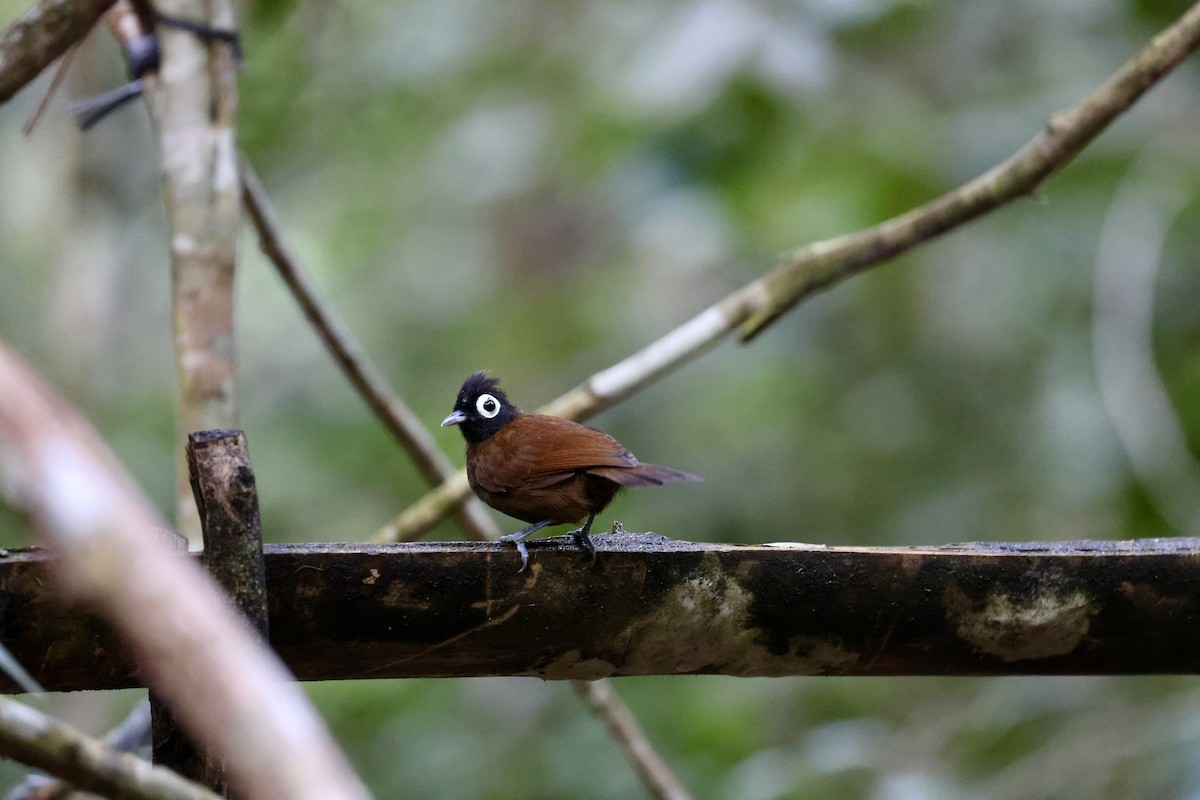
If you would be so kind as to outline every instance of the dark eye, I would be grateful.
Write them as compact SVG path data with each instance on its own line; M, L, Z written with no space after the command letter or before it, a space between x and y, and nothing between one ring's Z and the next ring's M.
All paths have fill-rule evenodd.
M489 394L483 394L476 400L476 407L480 415L487 419L491 419L497 416L500 410L501 406L495 397Z

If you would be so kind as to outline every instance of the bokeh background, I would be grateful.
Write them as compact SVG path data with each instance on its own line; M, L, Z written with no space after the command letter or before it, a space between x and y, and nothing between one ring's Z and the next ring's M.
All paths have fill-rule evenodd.
M653 340L808 242L870 225L948 190L1016 151L1057 111L1094 88L1182 9L1184 4L1079 0L921 2L689 0L301 2L273 0L241 7L247 56L241 82L240 139L278 205L284 230L373 358L431 427L447 413L464 375L489 367L518 402L533 408ZM647 459L705 474L705 489L626 494L609 511L629 527L692 540L888 545L1200 534L1200 202L1200 67L1193 57L1037 194L807 302L748 347L726 344L594 421ZM700 798L1200 798L1200 688L1192 678L894 679L655 677L616 684L665 756ZM0 109L0 332L92 419L166 513L172 508L173 424L167 256L156 153L144 107L131 106L84 136L73 127L66 102L119 84L125 68L110 35L98 29L79 52L63 90L31 137L19 130L46 89L47 75ZM306 687L379 798L627 798L642 791L606 734L566 687L530 679L329 683ZM420 479L339 375L248 235L239 276L239 403L261 490L268 541L361 540L424 491ZM134 692L47 697L39 704L98 734L138 698ZM31 536L20 514L0 506L0 544L25 544ZM437 438L461 464L461 439L450 429ZM5 24L25 9L28 0L0 0ZM10 784L21 771L4 764L0 781Z

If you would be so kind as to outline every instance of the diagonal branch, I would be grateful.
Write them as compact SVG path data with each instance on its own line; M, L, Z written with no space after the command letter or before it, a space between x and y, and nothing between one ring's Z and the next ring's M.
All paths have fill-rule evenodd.
M151 727L151 710L149 700L143 700L135 706L123 720L105 734L100 741L105 746L122 753L133 753L150 745ZM84 800L77 791L71 791L74 784L62 777L51 778L39 771L28 775L5 795L3 800L40 800L47 797L56 800ZM61 774L56 770L46 770L54 774Z
M263 253L274 265L303 312L350 383L413 461L426 481L435 485L455 475L454 468L420 420L368 358L334 310L321 300L314 289L306 269L284 239L268 194L248 160L243 155L241 162L243 201L256 230ZM469 538L483 540L499 538L500 533L495 523L477 500L466 504L454 517Z
M114 0L42 0L0 33L0 104L5 103L86 34Z
M1074 106L1053 116L1042 132L1009 158L963 186L929 203L875 227L853 234L813 244L798 251L790 263L745 288L740 306L751 306L742 330L742 341L750 340L805 297L889 259L1011 201L1034 193L1044 181L1068 163L1113 121L1200 45L1200 2L1159 35L1088 96Z
M97 740L31 707L0 696L0 754L42 770L63 780L76 788L131 800L219 800L219 795L168 770L115 748L107 742Z
M692 796L653 747L632 712L615 691L610 680L601 679L594 681L572 680L572 687L585 705L604 722L611 736L630 762L652 798L656 800L691 800Z
M1200 4L1196 4L1081 102L1053 116L1044 130L1009 158L983 174L931 202L868 229L809 245L797 251L788 263L738 289L671 332L617 364L596 374L540 411L579 420L611 407L710 349L740 328L742 342L750 341L804 298L890 259L1020 197L1031 195L1157 82L1200 45ZM459 472L380 529L374 539L404 541L421 537L470 493L464 472Z

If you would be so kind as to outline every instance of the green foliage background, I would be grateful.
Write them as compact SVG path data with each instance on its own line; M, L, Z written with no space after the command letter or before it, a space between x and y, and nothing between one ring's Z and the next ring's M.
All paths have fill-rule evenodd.
M431 427L445 415L465 374L490 367L518 402L532 408L663 334L803 244L881 221L957 185L1017 150L1056 111L1087 93L1185 7L1179 3L1023 2L751 2L719 0L308 3L268 0L241 9L247 57L241 83L240 140L275 198L285 230L367 350ZM1196 473L1168 477L1170 500L1193 514L1166 513L1161 493L1137 478L1106 409L1093 361L1094 282L1100 244L1160 247L1152 337L1154 357L1191 453L1200 445L1200 212L1199 71L1193 58L1038 194L806 303L749 347L726 345L595 421L647 459L705 474L706 487L624 495L610 511L629 528L696 540L890 545L994 539L1120 538L1200 533ZM718 798L1200 798L1200 692L1192 679L761 679L666 677L619 680L618 687L669 761L698 796ZM79 52L65 89L31 138L19 133L47 78L0 109L0 332L91 418L164 510L170 510L174 448L166 247L155 149L143 107L130 107L84 136L72 127L65 101L116 85L125 70L109 34L98 29ZM530 679L329 683L307 687L378 797L619 798L640 795L638 783L602 730L567 688ZM424 490L418 477L332 366L248 235L239 280L240 406L262 492L264 531L270 541L361 540ZM133 693L53 697L42 704L97 733L135 698ZM1120 239L1120 197L1159 228L1146 240ZM0 544L30 541L23 518L0 507ZM27 0L0 0L0 18L15 19ZM453 430L436 434L458 460L462 444Z

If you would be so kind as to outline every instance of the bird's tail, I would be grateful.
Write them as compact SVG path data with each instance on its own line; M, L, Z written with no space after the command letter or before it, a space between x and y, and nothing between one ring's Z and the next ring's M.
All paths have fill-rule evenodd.
M644 488L661 486L667 484L705 481L700 476L679 470L647 463L640 463L635 467L604 467L591 469L588 473L605 478L625 487Z

